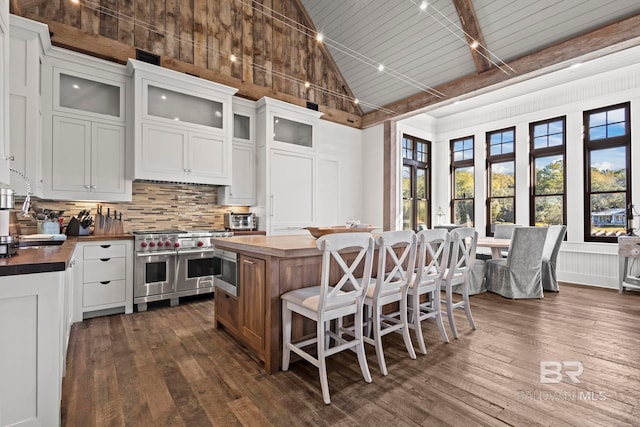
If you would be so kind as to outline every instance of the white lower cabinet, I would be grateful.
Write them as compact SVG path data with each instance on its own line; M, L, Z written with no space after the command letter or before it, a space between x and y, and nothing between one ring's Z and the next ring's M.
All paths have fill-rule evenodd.
M63 116L53 116L51 187L51 196L58 199L65 198L72 200L130 200L131 195L125 177L125 127Z
M118 311L128 313L133 312L133 242L121 240L79 243L78 245L82 254L82 279L75 289L81 294L76 297L76 304L80 306L80 311L84 317L91 317L101 314L106 310L110 313Z
M67 333L65 315L69 312L67 286L68 274L64 271L28 274L0 277L0 426L56 426L60 424L60 410L62 379L66 357L66 345Z

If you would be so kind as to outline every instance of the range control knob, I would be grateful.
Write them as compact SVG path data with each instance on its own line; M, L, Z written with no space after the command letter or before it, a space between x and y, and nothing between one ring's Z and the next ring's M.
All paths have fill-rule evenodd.
M179 242L175 242L174 245L175 249L176 248L180 247L180 243Z
M163 244L167 247L171 246L171 242L169 241L167 241Z
M149 243L150 248L151 247L155 247L156 245L156 243L152 241Z
M198 247L202 247L204 244L204 242L202 241L198 241L197 245Z
M146 248L148 246L146 242L141 242L141 246L142 248Z

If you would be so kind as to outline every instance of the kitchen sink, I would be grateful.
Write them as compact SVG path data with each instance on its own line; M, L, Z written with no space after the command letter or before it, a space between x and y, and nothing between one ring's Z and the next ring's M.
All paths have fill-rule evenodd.
M18 244L19 249L32 248L39 248L51 246L59 246L63 244L66 240L32 240L24 241L20 240Z

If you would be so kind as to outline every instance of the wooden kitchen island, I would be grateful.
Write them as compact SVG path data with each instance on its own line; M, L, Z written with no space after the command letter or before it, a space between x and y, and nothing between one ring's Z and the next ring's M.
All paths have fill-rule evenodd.
M253 352L264 363L265 369L270 374L280 370L282 341L281 326L281 309L280 296L290 290L320 284L322 254L316 247L316 239L311 236L297 235L295 236L242 236L212 239L215 247L230 250L239 254L238 267L239 276L238 297L233 296L216 288L215 304L216 328L223 328ZM293 337L298 337L315 331L315 324L311 322L303 323L301 319L294 319L292 330Z

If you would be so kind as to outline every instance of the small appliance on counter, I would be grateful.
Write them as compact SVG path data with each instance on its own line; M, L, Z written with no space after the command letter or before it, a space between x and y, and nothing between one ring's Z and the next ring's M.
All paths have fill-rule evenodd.
M240 231L244 230L251 231L257 230L257 218L254 213L238 213L230 212L225 214L224 219L224 228L233 231Z
M10 189L2 188L0 190L0 257L10 257L17 254L19 239L19 235L20 233L16 213L11 210L14 208L14 191Z

